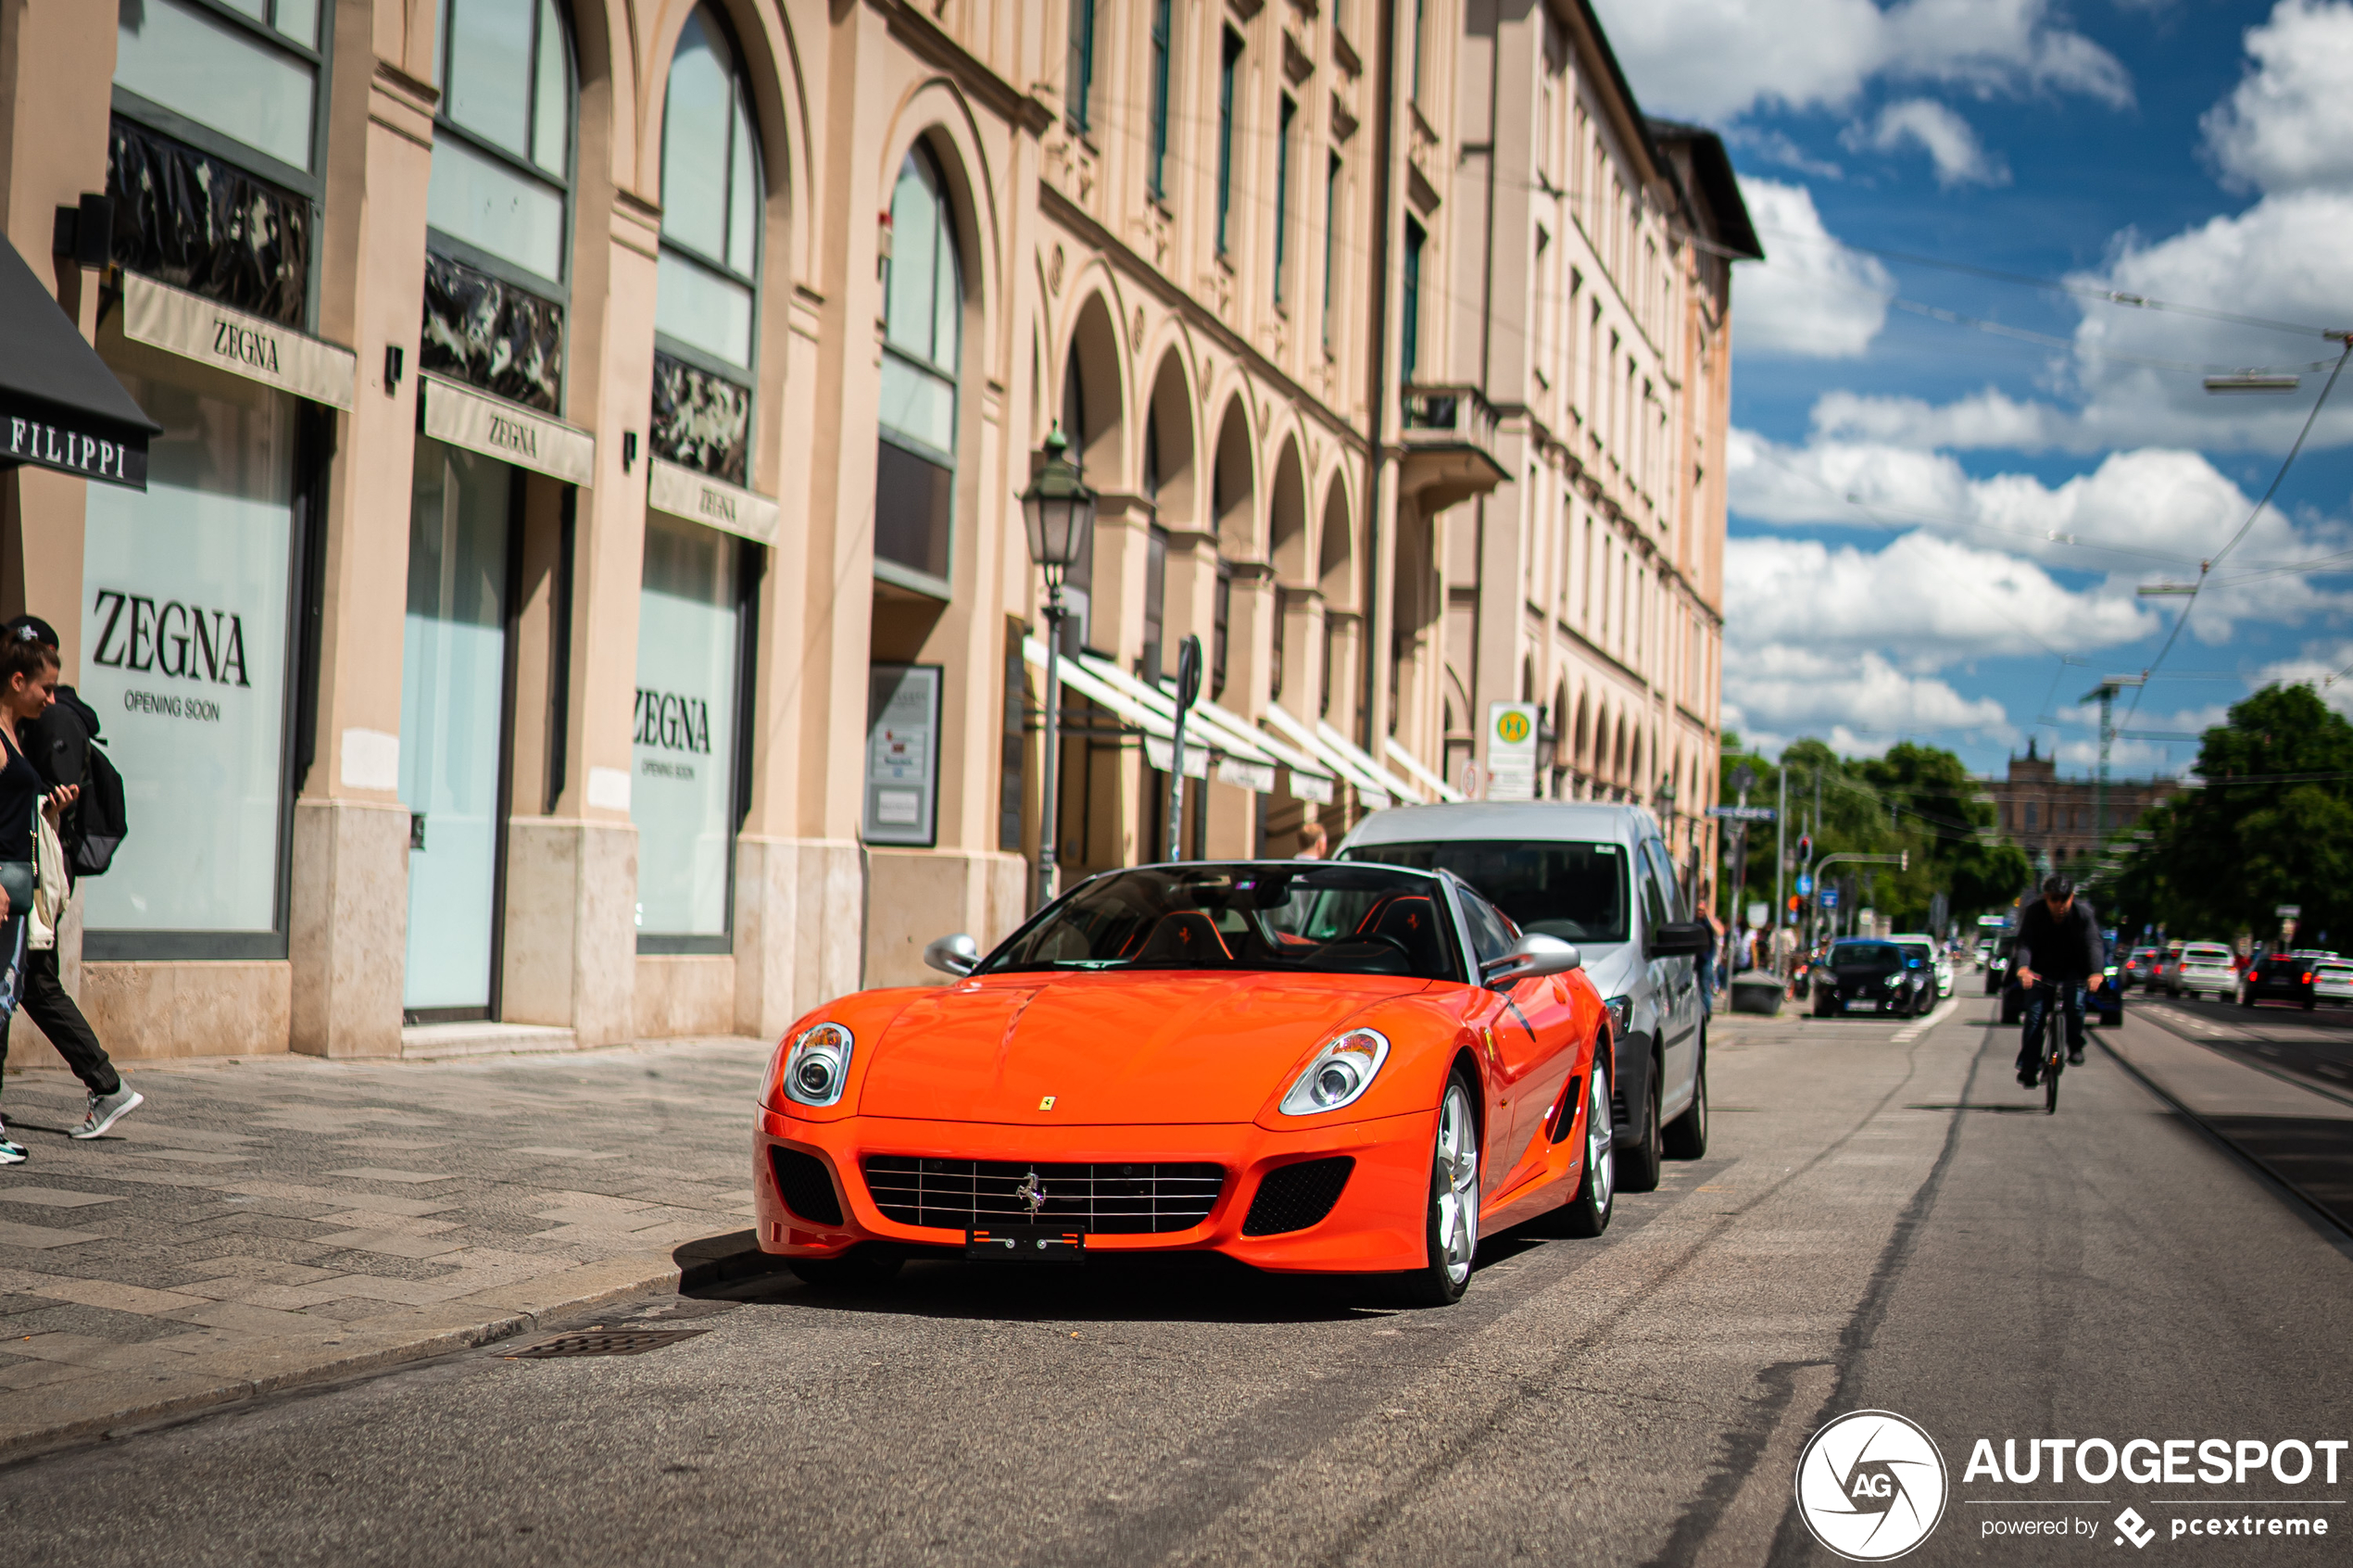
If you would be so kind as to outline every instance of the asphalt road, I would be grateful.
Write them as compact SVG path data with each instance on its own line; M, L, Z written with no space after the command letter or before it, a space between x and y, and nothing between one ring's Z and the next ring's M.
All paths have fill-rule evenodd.
M2171 1540L2171 1524L2226 1502L2235 1516L2353 1516L2353 1463L2337 1485L2049 1486L1963 1478L1975 1440L2353 1437L2353 1263L2330 1233L2101 1056L2067 1076L2056 1118L2011 1082L2012 1033L1982 1027L1993 1005L1965 993L1943 1022L1743 1020L1712 1051L1716 1148L1651 1195L1629 1196L1602 1241L1497 1237L1468 1298L1453 1310L1396 1312L1352 1286L1266 1279L1227 1269L1017 1272L937 1263L911 1267L893 1289L844 1299L773 1280L707 1299L648 1301L627 1316L705 1332L641 1356L518 1361L504 1345L336 1388L274 1399L0 1470L0 1536L16 1560L59 1563L849 1564L1830 1563L1789 1503L1800 1447L1825 1419L1863 1407L1901 1411L1936 1438L1951 1481L1943 1521L1908 1562L2049 1562L2115 1549L2108 1521L2129 1503L2159 1532L2149 1549L2206 1563L2341 1559L2342 1539ZM2058 1520L2075 1536L1988 1536L1989 1521Z

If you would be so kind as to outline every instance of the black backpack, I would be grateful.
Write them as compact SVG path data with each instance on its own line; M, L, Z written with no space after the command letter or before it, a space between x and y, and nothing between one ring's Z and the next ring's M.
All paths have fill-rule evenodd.
M104 874L127 831L127 809L123 782L97 737L97 716L70 687L60 687L53 704L34 724L26 750L51 784L79 784L82 793L75 805L62 815L59 834L71 877Z
M127 810L123 780L102 747L104 743L95 743L87 750L85 777L81 796L66 817L61 841L69 859L72 876L104 875L127 832Z

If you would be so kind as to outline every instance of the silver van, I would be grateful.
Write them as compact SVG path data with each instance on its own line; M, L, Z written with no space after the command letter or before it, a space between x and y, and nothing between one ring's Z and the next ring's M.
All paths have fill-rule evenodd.
M1609 1005L1617 1185L1634 1192L1655 1188L1663 1158L1699 1159L1706 1148L1705 1017L1698 983L1698 958L1713 942L1712 927L1692 917L1655 817L1638 806L1541 801L1403 807L1378 811L1362 822L1339 848L1336 858L1453 872L1511 917L1523 931L1559 936L1579 946L1588 975Z

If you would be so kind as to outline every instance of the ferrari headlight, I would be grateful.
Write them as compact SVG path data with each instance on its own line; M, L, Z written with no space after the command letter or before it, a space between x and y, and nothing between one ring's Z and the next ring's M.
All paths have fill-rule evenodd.
M1369 1086L1390 1051L1390 1041L1379 1032L1367 1028L1352 1028L1326 1044L1285 1095L1278 1107L1284 1115L1314 1115L1342 1108L1359 1098Z
M788 1051L781 1077L786 1095L795 1102L814 1107L831 1106L838 1101L843 1092L854 1041L850 1031L841 1024L822 1022L796 1036Z

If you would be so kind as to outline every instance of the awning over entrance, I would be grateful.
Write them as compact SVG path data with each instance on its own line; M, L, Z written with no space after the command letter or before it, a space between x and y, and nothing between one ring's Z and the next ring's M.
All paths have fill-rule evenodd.
M1206 700L1188 710L1186 771L1188 777L1209 778L1265 794L1276 790L1277 767L1290 770L1291 792L1304 798L1328 799L1331 782L1320 762L1253 731L1239 718ZM1175 698L1141 682L1108 660L1083 654L1063 660L1060 678L1074 691L1105 709L1142 735L1148 760L1164 772L1174 759ZM1042 670L1047 659L1044 643L1032 637L1024 644L1026 660Z
M147 445L161 428L146 416L86 341L12 245L0 241L0 469L29 464L145 491L146 485Z
M1391 736L1384 742L1384 750L1389 759L1405 770L1406 773L1425 785L1440 801L1453 803L1465 802L1468 797L1461 791L1447 784L1442 777L1429 769Z
M1363 804L1373 809L1384 809L1399 799L1418 803L1425 791L1382 767L1327 724L1319 720L1312 729L1277 704L1269 704L1265 716L1267 724L1326 763L1339 776L1355 786Z

